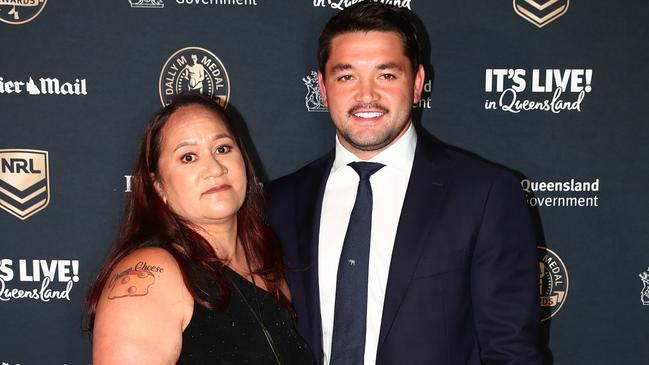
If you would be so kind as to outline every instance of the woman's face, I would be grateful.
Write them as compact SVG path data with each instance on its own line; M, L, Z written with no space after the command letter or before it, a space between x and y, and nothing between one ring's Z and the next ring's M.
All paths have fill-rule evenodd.
M246 194L247 183L245 166L242 154L234 139L219 116L202 105L191 105L180 108L172 114L161 131L160 152L158 163L158 176L154 178L155 187L162 198L174 212L192 223L203 226L236 219L236 213L242 205Z

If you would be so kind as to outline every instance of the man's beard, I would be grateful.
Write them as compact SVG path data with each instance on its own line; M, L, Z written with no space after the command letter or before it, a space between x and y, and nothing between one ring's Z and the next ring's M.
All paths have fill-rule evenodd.
M357 150L366 151L375 151L380 150L391 144L403 131L408 124L407 122L402 123L395 123L402 126L398 129L388 127L379 131L379 133L365 138L358 138L354 136L347 130L338 130L339 135L350 145ZM383 117L389 117L390 111L383 106L377 103L373 103L369 104L359 104L349 109L348 114L348 118L353 118L353 114L360 110L367 109L377 110L383 112Z
M379 150L387 146L399 135L401 131L395 131L385 130L380 135L371 137L371 140L362 140L353 136L345 131L339 131L341 137L354 148L363 151L374 151Z

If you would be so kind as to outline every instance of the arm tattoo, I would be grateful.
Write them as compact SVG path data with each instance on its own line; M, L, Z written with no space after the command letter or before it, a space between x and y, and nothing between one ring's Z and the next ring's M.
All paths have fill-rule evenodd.
M121 272L114 275L110 280L109 287L108 299L114 299L127 297L147 296L149 288L155 283L155 277L153 273L164 273L164 268L157 266L149 265L145 262L138 262L135 267L131 267Z

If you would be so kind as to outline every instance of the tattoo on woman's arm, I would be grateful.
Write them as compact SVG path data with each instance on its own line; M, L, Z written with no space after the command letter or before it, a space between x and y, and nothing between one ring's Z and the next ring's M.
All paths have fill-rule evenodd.
M114 299L126 297L134 297L147 295L151 286L155 283L155 277L154 273L159 274L164 273L164 268L158 266L150 265L143 261L136 263L135 267L131 267L121 272L114 275L110 280L109 287L108 299Z

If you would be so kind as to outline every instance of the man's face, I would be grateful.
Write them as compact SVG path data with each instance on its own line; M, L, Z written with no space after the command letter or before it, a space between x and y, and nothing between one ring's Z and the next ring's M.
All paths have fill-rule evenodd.
M412 104L419 101L424 80L424 71L421 65L414 75L410 61L406 55L401 37L395 32L370 31L345 33L332 38L329 58L325 66L326 77L318 73L319 84L342 145L361 159L368 159L377 154L399 138L407 129L410 123Z

